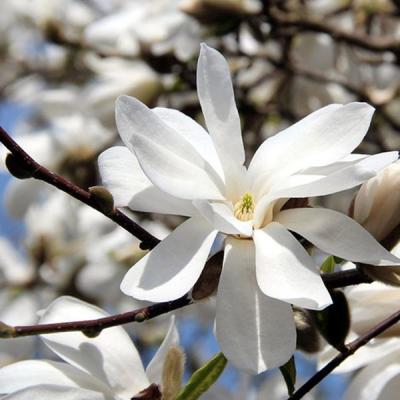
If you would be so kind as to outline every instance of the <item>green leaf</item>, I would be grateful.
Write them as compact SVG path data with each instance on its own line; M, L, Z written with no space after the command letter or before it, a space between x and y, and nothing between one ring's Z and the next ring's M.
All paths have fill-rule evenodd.
M336 263L335 261L335 257L331 255L326 258L325 259L322 264L320 268L321 272L326 273L330 273L334 271Z
M221 352L217 354L198 370L194 372L186 386L183 388L175 400L196 400L205 392L210 388L212 384L216 381L223 371L227 363L227 360Z
M296 369L294 357L292 356L288 362L280 367L280 371L284 379L287 386L288 394L290 396L294 393L295 389L296 377Z

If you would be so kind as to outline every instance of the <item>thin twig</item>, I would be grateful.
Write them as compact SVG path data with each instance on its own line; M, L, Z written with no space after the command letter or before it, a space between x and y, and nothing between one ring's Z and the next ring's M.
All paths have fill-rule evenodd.
M1 323L0 328L0 338L13 338L43 334L48 334L64 332L80 331L90 337L94 337L100 334L102 330L108 328L134 322L142 322L177 309L182 308L192 303L192 300L186 295L178 299L171 301L159 303L128 312L109 316L97 319L76 321L45 324L40 324L28 326L11 326Z
M341 352L319 371L315 374L288 399L290 400L299 400L312 389L344 361L372 339L376 337L388 329L400 320L400 310L391 315L386 319L355 340L344 346L344 348Z
M100 212L115 222L120 226L132 234L140 240L142 249L150 249L155 247L159 242L159 240L120 211L114 208L110 211L104 210L98 203L91 193L79 187L62 177L50 171L38 163L23 150L1 126L0 128L0 141L15 157L15 161L21 164L21 166L28 171L33 178L46 182L68 194Z
M400 41L390 36L385 37L383 36L377 37L369 36L359 33L339 29L321 20L315 18L299 16L282 12L273 7L268 10L268 15L270 22L274 23L279 27L293 27L298 29L301 31L305 31L328 34L332 39L338 42L342 42L374 52L383 52L390 51L398 54L400 50Z

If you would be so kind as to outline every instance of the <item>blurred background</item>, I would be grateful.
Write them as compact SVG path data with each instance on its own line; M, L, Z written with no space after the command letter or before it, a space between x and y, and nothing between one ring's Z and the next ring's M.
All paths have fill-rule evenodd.
M114 119L114 101L119 94L135 96L150 107L161 106L178 109L202 123L202 117L196 93L196 65L201 41L217 49L227 58L231 70L248 159L265 139L326 104L365 101L377 108L372 127L357 152L374 153L398 149L400 144L400 2L385 0L308 0L299 1L215 0L1 0L0 5L0 125L10 132L20 145L40 163L84 188L100 184L96 160L101 151L119 142ZM36 323L38 311L60 295L72 295L100 306L113 313L131 310L142 305L119 292L119 284L126 270L144 254L137 240L98 213L40 182L11 178L4 166L5 149L0 149L2 156L0 226L0 321L19 325ZM219 349L213 335L214 303L211 299L178 312L178 326L185 351L187 377ZM283 380L276 370L251 378L228 366L222 377L204 399L283 399L288 396ZM128 327L146 364L150 359L167 329L168 317ZM21 359L50 356L36 338L0 341L0 366ZM181 222L181 218L136 213L133 218L158 237L164 237ZM315 399L340 399L345 389L348 375L333 375L308 397ZM301 353L296 356L299 383L315 371L315 356ZM348 192L320 200L333 208L347 212L353 195Z

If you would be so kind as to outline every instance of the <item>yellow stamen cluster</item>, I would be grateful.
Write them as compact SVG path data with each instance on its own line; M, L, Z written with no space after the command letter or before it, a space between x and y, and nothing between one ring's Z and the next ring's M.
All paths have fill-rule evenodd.
M253 218L254 208L255 208L254 201L252 194L248 193L245 193L237 203L235 204L234 209L234 214L236 218L242 221L248 221L252 219Z

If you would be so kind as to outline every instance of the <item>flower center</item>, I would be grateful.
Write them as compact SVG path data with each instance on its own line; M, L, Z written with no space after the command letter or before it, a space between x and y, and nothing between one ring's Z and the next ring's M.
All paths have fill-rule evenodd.
M251 193L245 193L237 203L235 204L234 209L234 214L236 218L242 221L248 221L252 219L253 218L254 208L255 208L253 196Z

